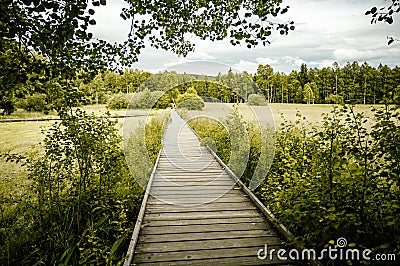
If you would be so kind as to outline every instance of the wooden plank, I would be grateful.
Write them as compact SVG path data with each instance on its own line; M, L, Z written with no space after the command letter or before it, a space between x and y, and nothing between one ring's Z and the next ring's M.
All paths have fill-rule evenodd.
M187 190L182 189L177 191L160 190L154 189L156 190L152 190L152 195L156 196L159 195L159 196L164 195L186 195L186 197L190 197L192 196L199 195L204 197L204 191L202 190L193 190L195 189L189 190L185 189ZM207 193L207 196L214 196L212 195L219 196L223 196L227 193L229 193L229 189L211 189L211 187Z
M225 232L214 232L211 234L207 232L202 232L187 234L165 234L161 235L153 234L155 235L150 234L146 235L147 234L140 234L140 243L152 243L165 242L186 241L201 240L224 239L236 239L245 237L246 238L257 237L261 236L266 237L277 237L276 231L270 228L271 229L260 229L236 231L229 232L229 235Z
M144 245L147 243L172 242L181 241L208 240L217 239L234 239L259 237L261 235L268 238L276 238L276 232L272 229L267 230L253 230L247 231L249 230L239 231L233 231L228 234L224 232L215 232L211 234L207 232L194 233L186 234L173 234L151 235L140 235L140 243Z
M228 217L230 218L226 218L214 219L215 218L207 219L190 219L168 220L156 220L146 219L146 221L142 223L143 225L151 227L152 226L158 226L181 225L202 225L207 224L205 225L221 224L244 223L253 223L251 222L265 223L265 220L261 217L242 217L234 218Z
M170 205L174 207L169 208L165 208L155 209L147 208L145 213L151 213L155 214L160 213L181 213L179 214L187 213L191 213L195 214L198 213L199 217L201 217L201 213L207 213L214 212L216 213L233 211L232 212L254 211L258 211L256 207L250 205L241 207L231 208L230 209L212 205L208 208L202 208L200 207L204 204L201 204L199 208L197 210L197 206L193 206L189 208L182 207L184 208L175 207L175 205ZM181 202L184 203L184 201Z
M258 213L253 210L224 210L222 211L213 211L195 212L197 211L192 212L188 211L189 212L182 212L178 213L174 212L156 212L158 213L153 212L144 214L146 218L155 219L192 219L190 218L199 219L215 218L238 217L248 217L254 215L255 217Z
M204 185L199 185L185 186L181 186L175 185L177 186L162 186L152 187L151 192L155 194L157 194L157 192L165 192L172 191L176 193L186 192L189 191L190 193L194 192L202 194L204 194L204 189L211 192L216 191L223 191L225 192L233 188L234 184L228 185L221 185L208 184Z
M190 206L168 205L155 205L149 204L146 209L153 212L156 211L169 210L180 211L184 212L189 211L210 211L231 210L235 210L239 209L243 210L243 209L247 210L256 209L248 202L210 202L212 203L207 203L199 205L194 206Z
M134 257L135 263L139 264L143 262L164 262L185 261L191 264L193 260L201 260L227 258L249 257L253 257L257 259L257 253L259 249L264 247L238 247L236 248L227 248L208 250L194 250L186 252L159 252L135 254ZM272 261L279 262L279 260L274 256Z
M232 231L260 230L264 230L268 229L265 223L250 222L252 223L238 223L228 224L198 225L182 225L160 226L154 226L150 227L143 224L141 230L143 234L151 234L155 235L166 234L189 233L210 232L224 232L228 233Z
M220 197L212 201L215 203L226 203L245 202L251 202L248 198L244 197L236 197L233 196L229 197ZM151 205L170 205L170 203L168 203L159 199L152 197L152 198L148 200L149 207L151 203ZM185 198L185 202L191 202L195 203L199 202L198 198Z
M198 180L194 181L176 180L171 180L167 181L163 181L153 182L152 188L153 187L154 188L161 187L159 188L173 187L182 186L180 187L197 186L203 186L207 185L212 186L226 186L233 187L234 185L235 184L231 181L227 180L226 181L222 180L217 181L213 180Z
M256 237L246 237L234 239L221 239L199 240L180 241L162 242L150 243L146 243L146 245L139 245L139 248L135 250L136 254L144 253L163 252L185 251L200 250L220 249L237 248L250 247L254 247L259 249L264 247L267 242L271 246L279 247L282 243L282 240L277 237L268 237L258 236Z

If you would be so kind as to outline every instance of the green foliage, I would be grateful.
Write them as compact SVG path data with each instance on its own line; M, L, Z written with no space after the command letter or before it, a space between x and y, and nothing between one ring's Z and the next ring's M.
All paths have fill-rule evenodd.
M35 111L39 112L43 111L47 114L52 108L51 104L47 104L47 96L48 95L44 94L37 93L30 96L27 96L26 99L22 100L18 103L18 107L22 108L28 111Z
M399 252L400 245L398 239L394 236L399 234L400 228L392 223L399 220L398 212L399 194L398 180L399 168L399 157L394 158L399 152L397 135L400 131L398 111L388 109L376 111L376 123L370 132L366 126L367 119L361 114L355 114L352 108L345 107L335 110L324 118L324 126L320 129L309 129L301 120L294 129L292 125L284 124L279 132L274 163L264 183L258 191L258 195L284 224L309 246L316 248L321 248L332 239L344 236L353 243L379 251L381 245L386 245L386 252ZM388 131L396 138L388 140Z
M145 124L136 129L134 133L129 136L124 141L125 155L128 166L135 179L142 187L146 186L155 162L159 152L162 147L161 142L164 133L167 127L169 120L169 111L165 111L165 112L153 114L150 119L147 120Z
M128 106L129 100L131 95L121 94L114 94L110 99L108 103L107 108L116 110L121 109L126 109Z
M352 107L336 107L330 114L324 115L322 127L312 128L301 114L297 113L298 120L294 123L283 122L277 132L274 161L263 182L256 191L257 195L282 223L309 248L322 249L333 240L342 236L359 248L369 248L378 253L390 253L399 254L400 248L399 206L400 192L399 186L400 162L400 122L400 111L396 108L385 108L373 110L375 115L373 127L367 125L369 121L362 113L355 113ZM247 124L250 152L246 170L241 178L247 185L254 173L261 152L261 142L260 129L251 124ZM223 130L212 126L209 121L204 120L190 124L202 138L212 137L213 145L217 147L218 154L227 164L231 158L227 157L228 149L221 150L226 140L218 137ZM239 119L231 119L231 125L240 128L244 123Z
M4 252L0 253L0 260L2 265L28 264L32 265L36 263L74 265L82 264L107 265L122 263L124 258L130 234L140 203L143 190L132 179L126 166L125 158L120 146L121 139L115 127L115 123L107 119L88 115L78 110L74 113L61 113L63 120L52 127L46 134L44 145L45 152L31 159L29 176L32 181L32 187L36 195L34 199L19 203L20 211L1 217L1 228L8 228L0 233L0 237L4 242ZM7 234L9 229L14 234ZM23 214L22 219L17 214Z
M163 95L163 92L159 91L152 91L152 92L147 89L143 90L145 91L134 93L129 103L129 108L134 109L147 109L156 107L157 100Z
M385 22L391 25L394 21L394 17L395 13L399 13L400 11L400 1L398 0L392 0L391 4L386 6L386 5L378 9L377 7L373 7L364 14L372 16L371 23L372 24L379 22ZM394 41L392 37L391 41L389 41L389 45Z
M176 100L176 104L178 108L184 108L190 110L201 110L203 109L205 105L203 100L198 96L196 90L192 87L191 87L187 89L187 91L183 94L179 95Z
M400 78L400 67L397 66L392 68L381 65L377 68L372 67L366 62L361 65L357 62L349 62L341 67L336 63L329 67L309 69L306 65L302 65L299 71L293 70L290 74L286 74L274 71L269 65L259 65L256 73L253 78L258 88L265 95L267 102L274 103L335 103L358 104L371 104L386 103L391 104L395 103L399 96L399 92L397 88Z
M230 139L228 130L224 126L224 125L215 120L209 119L204 117L200 117L190 120L188 123L191 128L197 133L200 138L203 145L207 145L215 151L216 153L223 161L228 162L230 158L231 145L231 141Z
M179 74L174 71L164 71L164 72L152 75L147 79L143 82L139 88L141 90L148 89L151 91L168 91L180 86L184 86L195 80L194 76L185 73L183 74ZM179 91L182 93L185 91Z
M179 101L177 105L178 108L184 108L190 110L201 110L205 107L204 102L199 96L194 96L196 97L190 97L186 98L182 97Z
M267 103L265 99L262 95L256 94L250 94L248 98L247 104L251 106L262 106L267 105Z
M333 94L331 94L327 97L326 97L325 101L326 103L335 104L344 104L344 100L342 96Z
M121 17L126 20L132 19L132 30L123 42L113 43L95 38L89 29L97 23L94 18L97 6L106 5L106 1L93 0L89 1L67 0L58 1L48 0L37 1L31 0L5 0L0 3L1 16L0 31L0 57L4 63L0 67L2 75L0 95L0 107L5 115L14 112L14 101L15 87L19 84L24 84L28 74L34 73L39 74L45 79L59 82L60 89L58 97L65 100L62 105L71 106L69 101L72 96L77 96L72 88L81 86L71 82L79 76L84 80L94 76L100 71L107 69L116 69L131 65L138 60L138 55L145 46L145 40L149 40L152 47L173 51L177 54L186 56L189 52L194 50L194 44L187 39L186 34L194 34L202 39L219 40L229 38L232 45L245 44L249 49L260 44L267 45L269 37L274 30L286 35L295 28L293 22L283 22L275 17L285 14L289 7L281 7L281 0L274 0L266 2L242 1L235 0L227 5L220 5L219 1L204 1L189 3L185 1L167 2L152 3L128 1L129 7L121 10ZM138 82L129 79L119 80L111 71L104 76L104 85L114 93L125 91L131 92L138 87ZM149 14L148 21L134 19L139 15ZM98 89L89 91L89 98L93 100L95 92L102 95ZM255 18L260 23L253 23ZM240 16L245 11L245 17ZM202 12L207 9L211 12Z

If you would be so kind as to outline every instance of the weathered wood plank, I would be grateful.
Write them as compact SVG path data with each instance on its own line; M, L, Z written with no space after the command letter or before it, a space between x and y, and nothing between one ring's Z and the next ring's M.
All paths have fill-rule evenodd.
M147 210L154 212L166 210L171 211L177 211L181 212L192 211L209 211L232 210L248 210L255 209L255 207L254 207L247 202L220 202L218 203L214 202L210 202L212 203L207 203L196 206L188 206L190 207L171 205L171 204L167 206L163 205L158 205L148 204Z
M209 232L228 232L235 231L258 230L267 230L268 228L265 223L251 222L253 223L244 223L224 224L202 225L178 225L158 226L154 226L150 227L143 225L141 230L143 234L158 234L156 235L165 234L190 233Z
M168 220L156 220L146 219L146 220L143 224L143 225L148 226L153 226L186 225L202 225L207 224L205 225L221 224L244 223L253 223L251 222L265 223L265 220L261 217L242 217L234 218L228 217L230 218L225 218L213 219L215 218L207 219L190 219Z
M238 247L234 248L221 248L209 250L195 250L184 252L161 252L143 253L135 254L134 259L136 263L157 262L163 262L186 261L189 265L194 260L220 259L225 258L252 257L258 260L257 255L258 250L264 247ZM280 262L274 255L272 262ZM265 263L271 262L271 260L266 260L262 262Z
M142 234L140 237L140 243L145 243L149 242L150 243L182 241L204 240L221 239L233 239L257 237L261 235L265 237L273 237L271 238L277 237L276 232L272 229L266 229L262 230L258 228L257 230L253 230L233 231L228 234L225 232L215 232L212 234L207 233L209 232L205 232L186 234L170 234L156 235L147 234L149 235Z
M146 219L161 220L161 219L165 220L176 219L212 219L210 218L218 219L230 217L252 217L260 214L256 213L255 215L255 210L243 210L239 211L235 210L232 211L226 210L222 211L218 211L190 212L182 212L178 213L174 212L161 212L153 213L145 213Z
M214 200L213 201L213 202L218 203L226 203L245 202L251 202L250 199L243 197L236 196L233 196L229 197L220 197ZM148 204L155 205L170 205L170 203L168 202L162 201L158 199L152 198L148 200ZM193 198L185 198L185 201L188 202L194 202L192 203L200 202L197 199Z
M232 239L220 239L200 240L178 241L162 242L150 243L146 243L146 245L140 245L136 251L136 254L144 253L161 252L190 251L197 250L225 249L234 248L254 247L259 249L265 246L266 241L268 241L269 245L276 247L282 245L282 240L277 237L267 237L259 236L255 237Z

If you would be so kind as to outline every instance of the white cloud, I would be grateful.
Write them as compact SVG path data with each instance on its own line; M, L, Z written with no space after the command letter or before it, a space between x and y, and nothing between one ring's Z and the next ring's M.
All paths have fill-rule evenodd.
M199 52L195 51L194 53L189 53L187 57L187 59L192 60L214 60L215 58L215 57L205 52Z
M233 64L233 67L240 71L247 71L249 73L255 73L257 70L259 64L253 62L242 60L241 60L237 63Z
M109 2L107 1L107 6L90 7L95 10L94 18L96 21L96 26L90 26L89 30L94 34L94 37L107 40L113 42L121 42L126 39L130 29L130 21L122 19L120 15L122 8L126 8L130 6L124 1L118 1L112 0Z
M287 56L283 57L285 58L285 62L288 64L293 65L291 66L296 66L298 67L305 63L306 63L306 61L298 57Z
M265 65L267 64L269 65L273 65L278 64L278 60L277 59L273 59L265 57L257 57L256 60L257 63Z
M209 60L228 64L238 69L254 73L259 64L269 64L277 71L283 71L288 73L293 69L299 70L300 64L305 63L310 67L321 67L330 66L336 61L341 64L355 60L360 62L368 60L373 66L377 66L381 63L392 67L400 63L400 51L398 43L387 46L386 35L400 36L400 19L396 17L393 26L381 23L371 25L369 16L363 14L374 5L379 6L385 2L381 0L375 4L370 1L354 0L337 0L333 1L321 0L285 0L283 5L290 5L289 13L279 18L284 21L291 20L295 22L296 30L284 36L273 34L271 46L249 49L244 46L231 46L227 40L213 42L208 40L203 41L196 37L189 38L196 44L194 53L190 53L185 60L170 52L148 48L144 49L139 57L139 62L133 66L143 69L152 71L178 63L184 63L193 60ZM99 8L96 30L96 36L118 41L126 36L126 26L120 18L118 9L122 6L115 1L110 0L105 8Z
M371 50L361 51L356 49L350 48L340 48L342 49L337 49L333 51L333 55L335 59L341 62L354 61L365 61L369 60L378 59L384 56L385 56L385 52L381 51L375 51Z

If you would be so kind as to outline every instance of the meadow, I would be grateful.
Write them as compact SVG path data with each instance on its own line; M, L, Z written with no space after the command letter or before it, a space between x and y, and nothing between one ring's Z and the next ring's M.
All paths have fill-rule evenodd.
M333 105L316 105L294 104L270 104L269 107L250 107L245 104L206 103L205 108L201 111L187 111L191 116L204 115L212 117L218 120L223 119L236 107L241 115L242 114L247 121L254 119L254 115L251 108L261 109L263 113L258 117L261 123L272 120L268 112L271 112L275 125L278 126L285 120L292 123L298 119L297 112L301 113L311 125L317 126L321 124L322 118L322 114L326 114L333 110ZM17 154L27 155L38 150L38 145L44 138L42 131L46 131L55 121L33 121L31 122L26 122L0 123L0 153L10 152ZM17 187L21 177L25 176L23 168L18 165L6 162L1 157L0 166L0 177L7 182L2 182L3 186L12 187ZM119 118L116 126L122 136L124 123L132 127L132 132L134 132L136 126L145 121L147 112L143 110L130 110L130 115L138 115L137 117ZM98 116L105 116L108 111L111 116L122 116L126 114L126 110L108 110L105 105L89 105L81 108L90 114L94 114ZM13 114L13 118L51 118L55 115L47 115L37 112L27 112L20 110ZM372 117L371 106L364 106L360 105L355 107L355 112L363 112L366 117Z
M246 127L251 137L249 163L241 179L248 185L263 150L254 122L256 113L261 126L274 124L278 128L275 146L275 157L269 172L255 192L268 208L308 247L319 248L327 245L342 235L346 236L353 246L369 247L375 251L399 252L399 243L392 238L398 233L398 187L393 179L399 159L396 154L398 140L390 135L398 130L396 113L389 113L392 118L386 119L389 111L372 111L370 106L356 106L352 108L335 107L328 105L272 104L267 107L250 107L244 104L207 103L202 111L182 111L184 117L208 116L218 121L227 120L233 128ZM119 237L104 238L97 229L88 236L78 226L77 235L90 242L66 245L52 240L65 251L60 260L69 260L64 255L74 252L74 245L86 246L93 241L89 237L95 237L98 247L87 246L93 263L106 260L121 261L141 198L142 191L127 172L127 168L120 151L122 144L116 142L112 153L118 158L118 166L106 169L126 169L116 175L111 171L109 176L118 178L107 185L115 191L115 196L98 195L96 186L88 191L88 197L99 197L104 211L92 220L100 219L105 214L123 227L118 233L112 225L106 229ZM133 137L129 167L137 180L146 180L148 169L137 164L137 159L147 151L141 151L145 146L153 161L158 152L163 122L155 122L141 134L149 135L145 145L137 129L146 122L148 110L132 110L130 118L115 118L116 124L108 124L105 119L102 126L93 124L93 118L83 116L83 124L71 126L77 139L104 142L84 134L82 128L88 127L95 132L112 132L113 127L120 137L128 131L138 133L128 136ZM52 134L46 144L44 133L57 121L0 123L1 141L0 153L9 153L48 159L42 152L49 151L55 155L64 147L65 140L69 138L61 128L56 129L62 136ZM28 179L29 172L26 166L12 162L6 162L6 158L0 157L0 205L3 220L14 213L27 212L18 208L21 202L29 203L38 196L33 194L32 185L39 185L38 180ZM228 132L220 129L217 123L200 122L196 124L196 119L191 119L192 125L201 138L212 137L223 153L218 155L223 159L229 160ZM67 211L73 206L75 197L67 194L71 201L50 200L48 208L61 207ZM104 117L107 111L106 105L94 105L81 108L97 117ZM36 175L45 177L50 172L41 166L41 158L33 168ZM23 240L13 240L9 234L7 250L16 252L12 245L27 245ZM88 151L94 160L108 155L94 147ZM125 110L110 111L114 116L127 114ZM60 262L59 257L42 258L47 261ZM42 253L36 250L34 256L48 256L44 249ZM41 237L35 235L32 228L26 230L33 237ZM61 162L61 166L69 170L70 164ZM238 116L230 116L232 110L237 110ZM53 170L63 175L62 168ZM31 223L17 220L25 225ZM86 208L97 208L89 204ZM59 221L55 218L54 223L59 225ZM21 118L28 117L22 112ZM99 252L101 246L105 251Z

